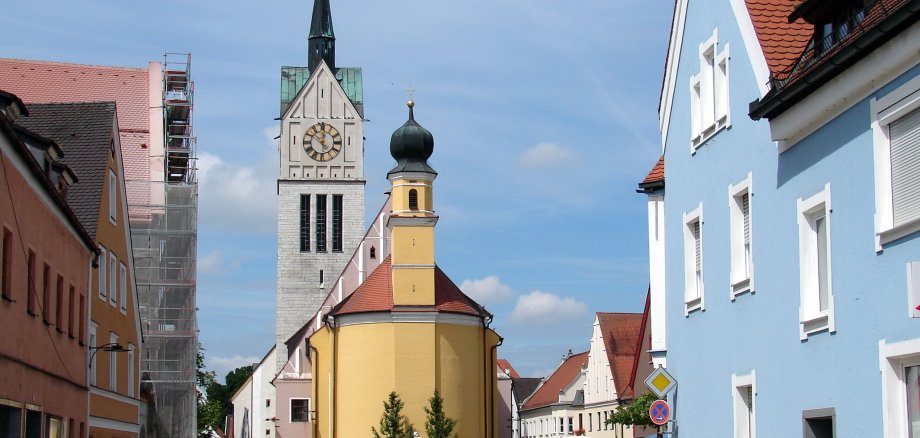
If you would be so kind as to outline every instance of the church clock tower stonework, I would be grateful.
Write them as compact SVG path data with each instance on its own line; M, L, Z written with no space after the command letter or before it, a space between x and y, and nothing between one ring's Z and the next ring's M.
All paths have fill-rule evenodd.
M330 288L359 244L364 232L365 200L362 72L360 68L335 66L335 40L328 0L315 0L309 38L308 67L281 67L281 134L279 142L280 160L278 183L278 244L276 310L277 369L281 368L288 356L284 342L305 324L319 309Z

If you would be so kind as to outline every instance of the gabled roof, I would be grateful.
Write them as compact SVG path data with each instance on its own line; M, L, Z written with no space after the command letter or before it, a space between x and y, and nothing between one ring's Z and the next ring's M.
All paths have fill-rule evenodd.
M435 280L435 306L396 306L393 301L392 272L391 257L387 257L354 292L329 312L336 316L360 313L399 311L433 311L481 316L491 316L484 308L467 296L436 266L434 270Z
M283 66L281 70L280 114L283 116L293 101L309 80L311 72L309 67ZM357 110L359 117L364 117L363 108L363 76L361 67L337 67L333 72L336 79Z
M149 180L150 175L149 152L150 141L149 124L149 76L147 68L131 68L0 58L0 87L16 94L26 103L83 102L114 101L118 109L118 121L125 171L125 180ZM128 196L132 197L133 193L129 189Z
M570 356L559 366L521 407L521 410L525 410L534 409L551 405L559 402L559 392L573 383L580 374L583 366L587 363L588 351Z
M662 155L655 164L643 180L639 184L638 192L643 193L649 192L663 188L665 183L665 169L664 156Z
M517 403L519 408L525 400L532 395L539 386L543 379L538 377L524 377L512 380L512 389L516 403Z
M29 116L19 119L19 125L53 140L61 147L64 153L64 160L79 177L79 182L68 189L66 198L68 203L88 233L95 239L105 180L108 158L110 152L116 111L114 102L95 102L91 103L28 104Z
M511 365L509 361L505 359L497 359L497 365L499 369L503 372L508 369L508 374L510 378L515 379L520 379L520 375L516 371Z
M630 399L633 395L632 378L637 355L641 354L640 348L644 322L643 313L610 313L598 312L596 315L599 323L599 327L606 347L606 352L618 398L623 399Z
M776 74L790 68L796 61L804 50L814 31L813 26L800 18L789 24L788 18L799 2L795 0L745 0L755 31L771 74Z

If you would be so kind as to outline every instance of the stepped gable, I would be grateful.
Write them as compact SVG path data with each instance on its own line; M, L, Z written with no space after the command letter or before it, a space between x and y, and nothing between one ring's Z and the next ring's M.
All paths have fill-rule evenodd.
M644 331L644 325L643 313L611 313L597 312L597 316L604 341L606 345L606 352L618 399L629 399L633 397L633 387L632 380L636 356L642 353L640 349L642 335Z

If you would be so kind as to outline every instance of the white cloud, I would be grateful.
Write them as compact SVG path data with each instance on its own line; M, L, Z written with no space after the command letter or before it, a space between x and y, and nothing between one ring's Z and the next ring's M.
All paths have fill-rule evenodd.
M197 261L197 268L199 273L208 274L218 273L226 270L238 268L241 264L241 260L234 260L227 262L224 261L223 255L220 250L214 250L206 255L199 257Z
M557 295L540 291L535 291L518 297L516 305L510 316L511 321L519 323L526 323L534 321L545 322L555 322L575 320L585 314L588 310L587 305L570 297L561 297Z
M254 364L259 362L261 358L254 356L249 356L235 355L226 357L218 356L206 357L206 365L208 369L216 372L218 382L223 382L226 374L240 367Z
M498 277L494 275L490 275L481 279L464 280L460 286L461 290L470 297L481 304L494 304L506 301L513 295L513 291L511 287L502 283Z
M576 157L571 151L554 143L540 143L526 151L519 157L518 162L522 167L529 169L541 169L550 167L555 165L564 164L573 161Z

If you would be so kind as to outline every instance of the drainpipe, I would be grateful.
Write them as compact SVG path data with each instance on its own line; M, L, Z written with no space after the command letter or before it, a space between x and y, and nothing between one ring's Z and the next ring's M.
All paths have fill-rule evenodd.
M335 321L333 315L327 315L327 325L330 329L330 344L331 348L330 355L329 388L330 421L329 428L329 438L335 438L335 423L336 419L335 396L337 390L335 381L336 377L336 358L337 354L336 349L337 340L335 335L336 331Z
M484 369L483 395L484 401L483 407L484 411L483 425L484 425L483 437L494 437L494 433L489 426L491 417L489 408L491 403L489 396L494 397L494 389L490 382L490 370L494 374L495 361L494 357L497 346L501 345L503 339L500 338L499 343L490 348L489 358L490 362L485 364ZM491 315L484 315L480 317L483 328L482 334L483 344L483 350L485 350L487 337L486 330L488 329L492 319Z
M503 344L503 338L499 337L499 340L497 344L491 347L490 359L491 359L490 363L495 364L497 360L497 347ZM494 397L495 385L489 384L490 394L490 399L493 406L493 414L495 409L494 403L495 399ZM490 377L489 382L491 382L491 378L495 378L495 373L494 370ZM494 438L494 424L490 430Z
M318 388L315 370L316 371L319 360L318 350L314 346L308 342L307 346L314 354L311 359L311 379L313 388L312 393L314 402L318 395L317 390L317 386ZM312 431L311 436L315 438L318 434L316 419L314 416L311 427ZM316 407L312 406L313 412L317 412Z

